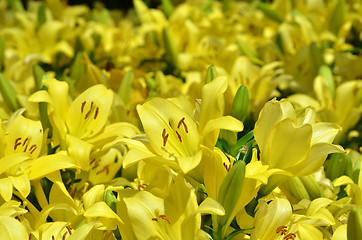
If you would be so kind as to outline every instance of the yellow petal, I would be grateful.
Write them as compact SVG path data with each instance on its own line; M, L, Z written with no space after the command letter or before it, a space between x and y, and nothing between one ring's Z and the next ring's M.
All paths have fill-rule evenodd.
M15 176L9 176L9 178L12 182L13 186L19 191L22 196L26 198L29 195L30 191L30 182L27 174L21 174L23 175Z
M56 153L58 154L49 155L42 157L41 157L37 159L32 162L29 174L29 179L31 180L43 177L50 173L57 171L61 169L70 168L79 168L79 167L75 160L72 158L66 155L60 153Z
M323 234L316 228L314 226L307 223L302 222L298 222L300 223L297 223L301 239L302 240L323 240Z
M73 234L66 239L69 240L86 240L90 233L95 229L102 226L103 225L97 222L88 222L90 223L86 223L81 226L71 233Z
M347 240L347 224L344 224L338 227L337 228L334 232L332 238L332 240Z
M36 121L26 118L19 114L12 122L10 122L6 129L6 133L4 137L5 147L5 154L10 154L16 152L26 152L30 154L34 158L38 157L41 151L43 140L43 131L42 126L40 121Z
M0 179L0 194L4 199L5 201L9 201L11 199L13 191L13 186L11 180L7 178L2 178L4 179Z
M108 118L112 104L113 100L113 94L112 90L107 89L104 85L99 84L89 88L77 97L73 102L70 107L68 111L66 122L70 134L76 136L81 139L89 138L97 134L104 126Z
M96 219L100 222L105 226L107 230L115 230L119 224L123 224L123 222L116 213L112 211L108 205L104 202L97 202L84 212L84 216L87 218Z
M28 234L26 229L24 225L19 221L11 217L5 216L0 216L0 239L7 239L11 240L22 239L28 239Z
M85 209L89 209L94 203L98 202L103 201L103 197L105 189L104 185L103 184L99 184L97 185L96 185L89 190L83 195L83 199L84 207Z
M67 141L69 155L74 159L76 160L78 166L82 169L86 171L88 171L90 166L90 153L93 147L93 145L69 134L66 137L66 143Z

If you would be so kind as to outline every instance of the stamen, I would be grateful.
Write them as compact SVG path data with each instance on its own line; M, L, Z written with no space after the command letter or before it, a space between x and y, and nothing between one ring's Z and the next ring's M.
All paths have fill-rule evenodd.
M83 113L85 104L86 104L86 101L84 101L83 103L82 101L81 112L82 113Z
M158 222L158 219L156 218L152 218L152 220Z
M163 129L162 135L163 141L163 146L165 146L168 138L169 134L166 134L166 129Z
M184 123L185 117L184 117L179 121L178 125L178 129L181 125L182 123L185 129L186 133L188 133L188 128L185 122Z
M228 167L227 165L224 161L223 164L223 165L228 172L229 172L229 171L231 168L231 163Z
M14 150L16 150L16 149L20 144L21 146L21 142L19 142L21 139L21 137L17 138L15 141Z
M52 240L55 240L55 238L52 234Z
M24 146L26 142L27 142L29 138L27 137L24 141L22 145L23 146Z
M176 133L178 137L180 142L182 142L182 139L180 134L176 131Z
M95 112L94 119L96 119L98 115L99 109L99 107L97 107Z
M90 114L93 107L93 102L92 100L90 108L86 115L85 114L85 119L87 119Z
M73 229L70 225L65 227L67 228L67 229L70 235L72 235L71 229L72 230Z
M279 226L276 230L277 235L280 231L281 235L286 235L287 230L287 226L283 225L281 226Z
M139 185L138 186L138 190L141 191L142 190L148 186L147 184L141 184Z
M28 145L26 145L24 151L22 152L26 152L27 150Z
M105 171L106 171L107 176L109 173L109 165L107 165L102 168L104 169L102 169L96 173L97 175Z
M288 239L295 240L296 236L296 234L294 233L290 233L283 238L286 240Z
M62 240L65 240L65 238L68 232L65 232L62 237Z
M169 219L166 215L159 215L160 218L167 221L170 225L171 223Z
M35 144L31 146L29 150L31 155L37 148L36 144Z

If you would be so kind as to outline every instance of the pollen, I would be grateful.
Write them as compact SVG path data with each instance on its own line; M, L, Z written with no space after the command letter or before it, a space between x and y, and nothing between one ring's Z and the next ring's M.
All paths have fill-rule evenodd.
M185 117L183 117L179 122L177 128L180 128L181 124L183 125L186 132L187 134L188 132L188 128L185 122L184 123Z
M292 239L290 240L295 240L296 236L296 234L294 233L291 233L287 234L284 238L285 240Z
M99 111L99 107L97 107L95 112L94 119L96 119L98 115Z
M178 137L180 142L182 142L182 140L181 136L177 130L176 133Z
M168 138L169 134L166 134L166 129L163 129L162 135L163 141L163 146L165 146Z
M19 145L21 145L21 142L18 142L22 139L20 137L16 139L15 142L14 146L14 150L16 150Z
M231 168L231 165L232 164L228 165L224 162L223 161L223 165L228 172L229 172Z
M87 119L91 112L93 108L93 104L94 104L92 100L91 105L89 111L86 113L85 118L86 119Z
M83 113L85 104L86 104L86 101L84 101L83 103L82 101L81 109L81 113Z
M170 224L171 224L171 222L169 218L165 215L159 215L159 219L160 218L166 221Z
M287 226L283 225L281 226L279 226L276 230L277 235L279 233L282 235L286 235L287 230Z

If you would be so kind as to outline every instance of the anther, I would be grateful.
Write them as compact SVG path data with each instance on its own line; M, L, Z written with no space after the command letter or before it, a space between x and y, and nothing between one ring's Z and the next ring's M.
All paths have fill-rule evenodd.
M109 173L109 165L107 165L102 168L104 169L102 169L96 173L97 175L105 171L106 171L107 176Z
M24 141L22 145L23 147L25 145L29 138L27 137Z
M62 240L65 240L65 238L68 232L65 232L62 237Z
M31 146L29 150L31 155L36 149L37 147L35 144Z
M167 221L170 225L171 223L169 219L166 215L159 215L160 218Z
M223 165L228 172L229 172L229 171L231 168L231 163L228 167L227 165L224 161L223 164Z
M185 122L184 123L185 117L183 117L179 122L177 127L178 129L181 125L181 123L184 127L187 134L188 132L188 128Z
M176 131L176 133L178 137L180 142L182 142L182 139L180 134Z
M281 235L286 235L287 230L287 226L283 225L281 226L280 226L276 229L276 233L279 233L280 231Z
M52 240L55 240L55 238L52 234Z
M139 185L138 186L138 190L141 191L142 190L148 186L147 184L141 184Z
M152 218L152 220L158 222L158 219L156 218Z
M165 146L168 138L169 134L166 134L166 129L163 129L162 135L163 141L163 146Z
M99 107L97 107L95 112L94 119L96 119L98 115L99 109Z
M290 240L295 240L296 236L296 234L294 233L291 233L287 234L284 238L285 240L292 239Z
M81 109L81 113L83 113L85 104L86 104L86 101L84 101L83 103L82 101Z
M21 137L17 138L15 141L14 150L16 150L16 149L20 144L21 146L21 142L19 142L21 139Z
M67 228L67 229L70 235L72 235L71 229L72 230L73 229L70 225L65 227Z
M93 107L93 102L91 102L91 105L89 110L85 116L85 119L87 119L90 114Z

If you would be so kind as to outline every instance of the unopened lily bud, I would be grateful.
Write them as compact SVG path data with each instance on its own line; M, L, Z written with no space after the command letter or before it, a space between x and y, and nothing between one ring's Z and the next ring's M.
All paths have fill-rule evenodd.
M330 179L332 181L341 176L344 175L345 170L346 166L346 162L345 157L347 157L340 153L336 153L334 154L333 154L329 161L326 171L326 177Z
M282 23L283 21L283 20L276 11L271 8L268 4L261 2L259 2L257 6L264 14L264 15L270 19L279 23Z
M45 75L45 71L37 64L36 63L33 67L33 72L36 88L38 90L40 89L42 82L43 76Z
M357 240L361 238L362 234L362 207L360 206L355 206L351 211L349 215L347 226L347 236L348 240Z
M122 79L118 92L118 94L124 102L125 103L127 103L129 101L131 92L130 89L131 89L134 77L134 73L131 71L129 71L125 73Z
M205 84L206 82L206 84L210 82L215 78L217 77L217 72L215 66L211 65L210 65L207 70L206 79Z
M5 39L3 35L0 35L0 70L1 72L4 64L4 60L5 44Z
M111 190L106 190L104 193L104 194L103 198L106 204L115 212L116 212L116 200L117 200L115 195L114 194Z
M168 28L163 28L163 37L164 45L166 52L166 56L167 60L171 62L175 68L178 68L178 52L176 46L170 33Z
M38 23L38 27L39 27L46 22L46 9L45 4L42 3L42 5L41 3L38 9L37 17Z
M218 195L218 202L222 205L225 210L225 215L221 216L218 216L218 225L216 231L219 239L223 239L227 229L227 226L229 226L234 216L233 213L241 194L243 188L243 184L245 176L245 162L239 161L233 165L229 171L221 184Z
M234 100L232 106L232 116L238 119L243 122L244 122L245 118L246 118L248 109L249 101L249 97L248 90L246 87L242 86L240 86L234 98Z
M162 7L162 9L167 18L169 18L172 13L174 10L174 8L171 1L169 0L163 0L161 1Z
M327 66L326 65L322 65L319 69L319 75L323 77L324 81L324 84L329 88L332 98L334 98L335 94L335 84L333 76L331 69Z
M309 176L303 176L299 177L306 189L308 193L310 200L315 200L313 199L319 198L321 197L321 193L320 188L314 177L311 175L307 175Z
M310 200L310 198L308 192L300 178L296 177L292 177L290 178L284 182L284 186L287 191L295 198L299 201L303 199L307 199Z
M17 98L17 94L14 88L10 83L5 77L4 75L0 73L0 90L4 100L6 104L9 108L11 111L15 111L21 107L19 102Z

